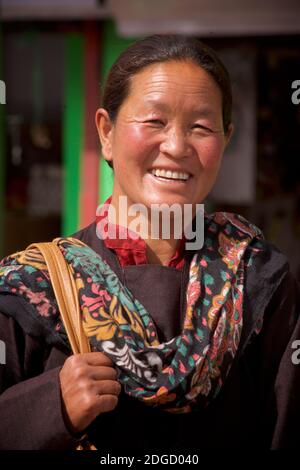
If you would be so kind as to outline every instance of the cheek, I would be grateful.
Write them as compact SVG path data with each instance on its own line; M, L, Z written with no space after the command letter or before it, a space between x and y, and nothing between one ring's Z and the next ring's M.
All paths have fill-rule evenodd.
M120 131L118 135L118 140L121 144L117 151L119 163L122 167L130 166L132 164L136 164L136 162L142 162L146 158L150 150L153 146L153 144L150 140L146 134L145 130L138 126L124 126Z
M213 170L219 167L221 161L224 148L223 142L219 139L208 139L205 143L204 140L198 148L198 153L201 164L205 169L209 170Z

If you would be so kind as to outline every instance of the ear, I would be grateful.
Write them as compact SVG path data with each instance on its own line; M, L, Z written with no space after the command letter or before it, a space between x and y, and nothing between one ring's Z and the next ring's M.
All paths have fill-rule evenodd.
M230 123L228 127L228 129L225 135L225 148L226 148L230 141L234 131L234 127L233 123Z
M95 121L102 149L102 153L106 161L112 161L112 141L113 129L114 127L107 112L105 108L100 108L96 110Z

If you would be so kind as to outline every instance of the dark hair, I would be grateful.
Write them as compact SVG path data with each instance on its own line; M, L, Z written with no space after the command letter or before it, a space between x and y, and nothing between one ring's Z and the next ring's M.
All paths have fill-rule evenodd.
M119 110L122 104L130 92L130 82L132 77L142 69L150 64L174 60L190 60L210 74L219 87L222 95L222 108L223 126L226 133L231 122L232 106L232 97L230 77L227 70L217 55L215 51L197 39L192 37L177 35L161 34L163 35L153 35L137 41L130 46L120 55L111 68L105 85L102 102L102 106L106 109L113 123L116 118Z

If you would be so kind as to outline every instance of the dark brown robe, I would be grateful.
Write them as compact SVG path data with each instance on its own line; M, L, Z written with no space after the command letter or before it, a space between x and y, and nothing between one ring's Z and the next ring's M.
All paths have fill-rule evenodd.
M240 345L227 379L218 397L202 411L185 414L172 414L148 407L135 399L121 393L117 407L114 411L100 415L87 430L92 441L103 450L124 449L127 453L152 449L165 451L171 449L178 451L186 449L225 448L298 448L300 440L299 422L300 418L300 365L292 363L293 341L300 340L300 290L284 256L270 243L264 241L265 249L248 269L245 284L244 311L244 323ZM37 324L33 334L29 335L22 323L26 311L18 298L10 294L0 298L0 339L6 344L6 365L0 365L0 449L74 449L78 441L69 431L63 417L59 377L60 370L69 353L65 348L46 343ZM185 294L188 277L189 260L193 253L187 252L183 270L156 265L145 265L121 267L115 254L104 245L96 236L95 224L91 225L74 235L103 256L122 281L150 313L156 324L161 340L168 340L180 333L185 309ZM264 312L264 325L259 335L253 337L254 319L257 312ZM14 309L14 320L8 313Z

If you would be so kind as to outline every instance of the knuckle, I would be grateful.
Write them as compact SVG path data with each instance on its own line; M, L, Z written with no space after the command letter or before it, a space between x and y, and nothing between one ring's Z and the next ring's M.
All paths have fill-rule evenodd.
M107 387L105 383L106 382L100 381L98 387L98 395L101 396L106 394L107 392Z
M112 410L117 407L118 401L118 397L114 395L107 395L101 397L101 407L103 412Z
M91 394L87 392L86 392L82 394L82 405L84 410L88 413L92 411L94 407L94 402L93 398Z
M81 391L81 393L91 394L93 392L92 385L91 381L89 380L85 377L81 377L78 382L78 385Z
M117 396L118 395L121 393L122 388L120 383L118 382L116 382L115 388Z
M103 395L117 395L119 394L121 390L121 386L120 385L117 381L108 380L100 383L100 394Z
M105 367L107 368L103 369L103 375L104 373L107 380L115 381L117 378L117 371L114 369L110 367L109 368Z
M113 409L117 406L118 402L118 397L116 396L111 396L110 401L110 405L111 409Z
M67 368L72 366L73 356L69 356L69 358L68 356L64 363L64 367Z
M77 366L82 362L82 358L81 356L83 355L79 354L75 354L73 355L68 358L70 363L73 365L71 366Z
M76 367L74 367L74 376L78 379L82 379L86 378L86 368L81 363Z

